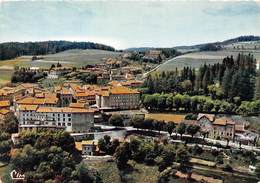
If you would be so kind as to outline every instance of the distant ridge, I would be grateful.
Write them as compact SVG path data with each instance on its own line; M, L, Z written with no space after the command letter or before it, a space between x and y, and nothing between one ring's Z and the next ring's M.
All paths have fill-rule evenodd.
M95 49L111 51L115 51L115 48L102 44L90 42L81 42L61 41L44 41L40 42L23 42L25 43L17 42L11 42L1 43L0 46L0 60L12 59L18 57L18 56L29 55L43 55L57 53L68 50L73 49Z
M218 46L229 44L240 42L258 41L260 41L260 36L248 35L244 35L246 36L241 36L234 38L225 40L221 42L216 42L206 43L198 44L187 46L186 45L182 46L176 46L172 48L179 49L195 49L199 50L204 47L209 45L213 45ZM153 49L158 49L155 47L132 47L134 48L129 48L124 51L137 51L141 52L146 51Z

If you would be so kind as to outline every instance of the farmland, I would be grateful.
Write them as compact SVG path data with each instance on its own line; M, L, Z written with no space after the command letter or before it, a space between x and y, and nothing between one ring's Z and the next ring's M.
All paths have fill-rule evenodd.
M121 54L118 52L107 51L101 50L90 50L92 49L84 50L75 49L73 50L69 50L62 52L59 53L42 56L43 59L41 60L32 61L31 63L38 65L42 65L57 63L58 61L62 64L77 66L80 66L88 64L95 64L102 63L104 62L103 58L115 58Z
M43 59L33 61L31 60L32 56L22 56L15 59L3 61L0 61L0 83L5 83L9 82L15 66L26 67L32 67L32 66L36 67L49 68L52 64L56 64L58 62L66 66L81 66L89 64L95 64L102 63L104 62L103 58L115 58L121 54L118 52L107 51L101 50L82 50L76 49L74 50L69 50L55 54L51 54L43 56L38 56L42 58Z
M177 123L178 123L184 120L185 115L178 114L162 113L148 113L150 114L146 114L145 117L146 118L152 119L160 121L162 120L165 121L171 121Z
M211 64L211 65L215 63L221 62L224 57L232 55L236 57L239 52L243 52L245 54L252 53L257 60L260 60L260 50L240 50L226 49L228 50L216 51L210 51L198 52L190 53L179 56L167 61L161 65L158 69L160 71L168 71L175 70L176 67L182 69L180 68L187 67L187 66L197 68L204 64Z

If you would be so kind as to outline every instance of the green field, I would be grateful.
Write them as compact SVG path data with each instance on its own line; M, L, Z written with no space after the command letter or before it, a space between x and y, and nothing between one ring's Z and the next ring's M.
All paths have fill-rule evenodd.
M48 68L53 64L57 64L58 62L65 66L74 66L78 67L89 64L95 64L104 63L104 60L108 58L115 58L117 57L122 53L109 51L99 50L82 50L76 49L74 50L68 50L63 52L41 56L38 56L42 58L43 59L32 61L31 60L32 56L22 56L15 59L0 61L0 84L3 84L9 82L15 66L26 67L37 67Z
M110 182L117 183L125 182L140 183L156 183L159 173L156 166L149 166L142 164L137 163L133 161L129 161L130 168L123 171L119 171L115 162L109 162L103 163L105 162L99 163L93 163L89 165L91 168L95 168L99 173L104 183L112 183Z
M42 67L48 67L53 64L55 64L58 62L64 65L73 66L81 66L89 64L95 64L104 63L104 59L111 58L115 58L119 56L121 54L118 52L107 51L101 50L96 50L92 49L84 50L75 49L73 50L68 50L63 52L41 56L38 56L44 58L42 59L29 62L26 62L25 65L37 66Z
M176 66L178 68L188 67L186 66L197 68L204 64L211 64L222 62L223 58L227 56L233 55L235 58L239 53L244 52L242 53L246 54L250 53L253 54L255 58L259 61L260 61L260 50L223 50L221 51L212 51L196 52L182 55L174 58L168 61L167 61L158 68L159 71L168 71L175 70Z

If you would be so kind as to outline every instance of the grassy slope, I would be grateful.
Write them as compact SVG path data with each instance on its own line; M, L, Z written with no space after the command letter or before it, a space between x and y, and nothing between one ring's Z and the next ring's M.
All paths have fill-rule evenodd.
M47 55L43 56L43 60L38 60L33 62L34 64L39 65L43 65L47 64L50 65L59 61L60 62L64 64L78 66L80 66L88 64L94 64L103 63L103 58L114 58L120 55L120 53L116 52L100 50L83 50L75 49L73 50L69 50L62 52L54 54Z
M55 54L52 54L43 56L44 59L42 60L35 61L31 61L31 56L25 56L19 57L15 59L3 61L0 61L0 84L3 83L9 82L15 66L19 66L28 67L36 66L40 67L49 68L53 63L55 64L58 62L62 63L62 65L69 66L80 66L90 64L94 64L103 63L103 58L114 58L120 55L120 53L116 52L107 51L101 50L82 50L77 49L73 50L69 50Z
M219 51L197 52L185 54L174 58L162 65L158 70L161 71L167 71L174 70L176 67L181 68L189 66L197 68L204 64L204 63L208 64L212 64L216 63L221 62L224 57L232 55L235 57L239 52L243 52L246 54L250 53L254 55L255 58L259 61L260 61L260 42L241 42L239 43L231 44L225 46L225 50L221 51ZM241 49L242 44L245 49L246 50L238 50L233 48L235 45L235 47L240 46ZM257 50L254 50L255 45L257 48Z

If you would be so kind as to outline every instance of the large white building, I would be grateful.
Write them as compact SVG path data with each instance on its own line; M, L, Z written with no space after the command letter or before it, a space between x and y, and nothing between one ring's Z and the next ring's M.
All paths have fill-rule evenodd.
M38 129L46 128L63 129L69 132L88 132L94 124L94 110L90 109L77 108L65 107L40 107L36 105L20 105L18 113L19 127L19 131Z
M140 93L136 90L121 86L116 86L107 90L101 91L96 95L96 103L98 108L103 109L128 109L135 109L139 108L140 98Z

